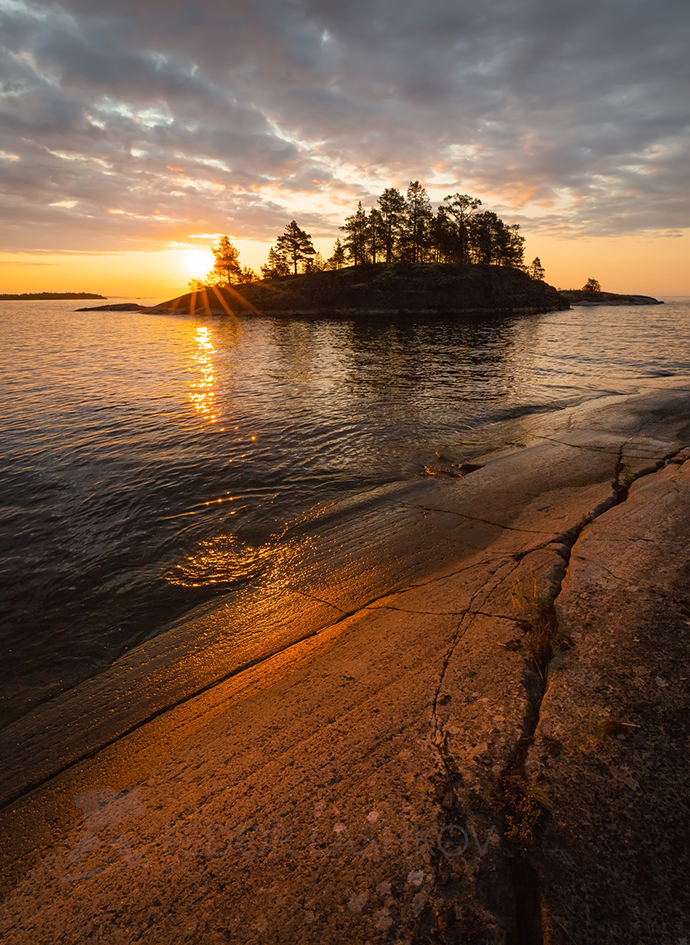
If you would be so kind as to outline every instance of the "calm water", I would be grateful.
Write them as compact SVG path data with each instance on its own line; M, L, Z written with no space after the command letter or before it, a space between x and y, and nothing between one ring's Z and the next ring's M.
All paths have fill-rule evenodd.
M6 719L109 665L124 650L152 637L189 610L250 582L256 584L296 527L319 530L319 511L387 484L415 479L442 454L461 461L477 454L492 423L506 417L573 404L604 390L628 390L640 376L687 373L690 367L690 300L671 299L659 307L576 308L570 311L477 324L423 323L394 324L262 319L175 318L124 313L74 313L74 302L2 302L3 345L0 351L2 430L0 556L3 713Z

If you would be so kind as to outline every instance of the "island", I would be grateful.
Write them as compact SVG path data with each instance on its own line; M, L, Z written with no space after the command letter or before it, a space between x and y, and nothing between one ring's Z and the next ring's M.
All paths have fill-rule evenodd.
M104 299L108 297L99 294L83 292L74 293L44 292L39 293L0 294L0 300L27 300L31 301L54 300Z
M569 304L555 288L540 280L531 279L525 272L514 268L481 264L467 265L395 262L346 267L334 270L276 277L242 285L208 287L150 307L131 304L130 310L158 314L220 314L250 312L278 316L354 317L457 316L482 317L496 315L533 314L569 308ZM112 306L99 306L100 311Z
M560 289L560 295L572 305L657 305L665 303L657 299L649 296L620 294L601 291L588 291L584 289L572 289L566 290Z
M151 314L212 315L264 314L276 317L317 317L321 318L484 317L536 314L568 309L572 305L654 305L663 303L652 297L580 290L558 290L542 280L531 278L524 270L498 265L394 262L344 267L339 269L280 276L244 284L207 286L153 306L127 302L80 308L76 311L132 311Z

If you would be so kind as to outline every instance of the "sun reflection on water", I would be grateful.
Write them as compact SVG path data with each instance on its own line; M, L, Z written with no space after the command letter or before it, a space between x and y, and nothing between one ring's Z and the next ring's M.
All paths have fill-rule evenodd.
M191 383L189 396L194 409L211 422L217 422L217 417L215 411L216 403L215 376L213 360L215 349L212 342L210 329L204 326L199 326L196 331L196 349L193 356L193 362L198 366L199 374Z

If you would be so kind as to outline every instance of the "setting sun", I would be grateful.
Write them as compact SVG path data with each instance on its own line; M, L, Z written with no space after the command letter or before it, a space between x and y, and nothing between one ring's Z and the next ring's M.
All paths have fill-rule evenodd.
M190 279L203 279L213 267L214 263L214 257L211 251L199 249L185 251L180 254L180 261L184 270L183 275Z

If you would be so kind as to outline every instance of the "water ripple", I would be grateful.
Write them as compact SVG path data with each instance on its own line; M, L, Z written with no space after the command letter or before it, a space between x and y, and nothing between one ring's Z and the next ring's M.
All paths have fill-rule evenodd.
M186 612L248 582L266 582L295 534L326 527L351 500L380 486L421 476L439 453L469 460L489 425L503 418L573 404L600 390L623 389L638 377L687 373L690 344L690 305L679 299L662 307L579 309L547 315L480 323L364 323L244 318L241 333L223 319L153 317L127 313L73 313L69 302L3 302L3 344L0 355L3 444L0 477L0 604L6 617L0 637L5 657L1 674L5 719L110 664L121 652L155 635Z

